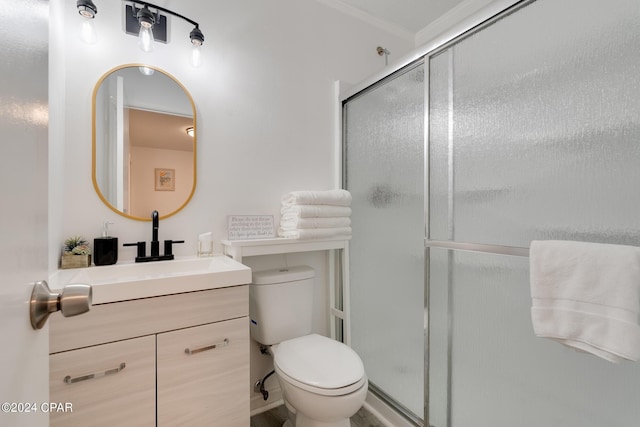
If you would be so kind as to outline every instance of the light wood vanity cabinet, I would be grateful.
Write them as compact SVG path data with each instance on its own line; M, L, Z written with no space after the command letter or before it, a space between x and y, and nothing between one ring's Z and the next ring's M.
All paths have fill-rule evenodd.
M249 425L249 350L248 285L239 286L97 305L86 315L70 318L52 316L50 330L50 400L54 402L73 403L73 412L50 413L50 426L202 426L245 427Z
M249 401L250 391L246 389L249 381L248 344L249 337L247 317L157 335L157 384L158 426L238 426L247 427L249 423ZM194 353L188 354L187 349Z
M50 401L55 402L72 403L73 412L50 412L50 426L155 426L156 390L155 377L156 341L154 335L138 338L50 355ZM93 375L103 374L103 377L89 378Z

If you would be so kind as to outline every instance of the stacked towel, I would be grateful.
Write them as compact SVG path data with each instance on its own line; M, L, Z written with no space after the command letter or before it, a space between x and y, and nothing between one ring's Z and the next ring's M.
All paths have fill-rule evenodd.
M626 360L636 361L640 359L640 327L638 323L640 288L640 248L628 246L567 241L533 241L530 250L530 279L532 302L531 314L534 331L537 336L549 338L575 349L593 354L614 363Z
M326 191L296 191L285 194L282 198L281 218L278 232L279 236L288 238L305 239L342 238L347 239L351 238L351 210L350 206L352 198L350 193L345 190L328 190Z

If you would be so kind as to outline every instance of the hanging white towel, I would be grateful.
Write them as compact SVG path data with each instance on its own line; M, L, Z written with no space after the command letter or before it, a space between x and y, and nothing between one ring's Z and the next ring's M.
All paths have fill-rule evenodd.
M341 228L328 228L306 229L292 229L290 230L279 228L278 232L278 236L287 238L308 240L311 239L321 239L336 238L351 239L352 231L350 227L343 227Z
M304 229L325 228L344 227L348 227L351 225L351 221L349 217L321 217L301 218L297 216L281 219L280 227L284 229Z
M339 189L337 190L309 191L293 191L282 196L281 200L282 206L301 205L321 205L344 206L350 206L352 199L350 192L346 190Z
M293 206L281 207L281 213L282 219L286 220L297 217L301 218L324 217L347 217L351 215L351 208L343 206L317 205L291 205Z
M590 353L615 363L624 360L636 361L640 359L640 327L638 323L640 288L640 248L630 246L566 241L533 241L530 250L530 281L532 301L531 313L533 326L536 336L550 338L575 349Z

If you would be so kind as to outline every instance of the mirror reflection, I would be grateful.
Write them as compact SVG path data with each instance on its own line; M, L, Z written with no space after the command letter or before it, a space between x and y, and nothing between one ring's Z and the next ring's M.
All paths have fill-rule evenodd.
M139 65L127 65L111 70L100 79L95 88L93 98L93 184L100 198L114 211L131 219L149 220L152 211L157 209L162 219L175 214L187 204L195 191L196 133L195 106L191 97L183 85L170 75L157 68Z

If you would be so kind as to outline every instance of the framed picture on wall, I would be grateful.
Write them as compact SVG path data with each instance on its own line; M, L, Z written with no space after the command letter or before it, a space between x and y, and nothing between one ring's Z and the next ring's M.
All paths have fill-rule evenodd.
M159 168L155 168L155 191L175 191L175 169Z

